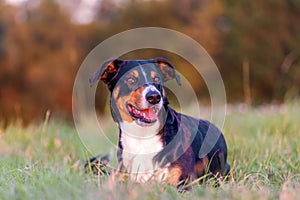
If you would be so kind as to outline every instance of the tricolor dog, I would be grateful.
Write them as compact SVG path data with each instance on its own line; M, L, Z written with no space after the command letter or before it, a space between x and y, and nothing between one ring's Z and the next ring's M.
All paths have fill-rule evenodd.
M230 167L227 163L227 146L223 135L220 130L208 121L181 114L172 109L169 104L164 87L164 82L174 79L180 85L180 79L173 66L169 61L163 58L157 58L148 60L124 60L116 59L105 62L95 73L90 79L91 84L95 83L99 79L106 84L110 92L110 101L111 113L114 120L118 125L119 129L118 160L123 169L132 180L141 183L151 180L163 181L175 185L183 181L190 181L202 176L207 172L209 172L217 176L222 176L228 173ZM206 136L211 139L205 140Z

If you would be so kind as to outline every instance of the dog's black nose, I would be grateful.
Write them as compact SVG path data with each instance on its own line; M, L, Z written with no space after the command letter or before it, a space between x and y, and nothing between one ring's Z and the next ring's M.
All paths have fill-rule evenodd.
M148 92L146 95L146 99L150 104L154 105L159 103L161 99L161 96L158 92L152 91Z

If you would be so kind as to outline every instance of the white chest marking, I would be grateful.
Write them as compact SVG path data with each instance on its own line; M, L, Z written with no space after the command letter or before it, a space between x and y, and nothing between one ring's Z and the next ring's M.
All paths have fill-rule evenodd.
M122 143L123 151L122 156L123 160L123 164L130 174L131 179L138 182L145 182L154 176L155 171L158 170L158 163L153 163L153 159L155 155L163 149L163 144L160 138L157 134L159 130L159 122L156 123L152 126L146 127L142 127L138 125L134 122L130 123L126 122L122 122L120 125L122 130L121 143Z

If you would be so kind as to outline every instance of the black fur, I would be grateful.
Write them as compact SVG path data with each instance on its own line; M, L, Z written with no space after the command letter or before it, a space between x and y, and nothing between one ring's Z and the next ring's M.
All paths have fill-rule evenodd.
M194 118L189 116L178 113L170 107L166 96L164 96L163 103L163 107L159 116L159 120L165 122L161 130L156 134L160 136L164 149L156 155L152 161L154 163L159 163L163 167L170 162L170 172L174 167L180 169L180 176L178 182L182 180L190 180L204 175L205 172L208 171L215 175L222 176L226 175L230 171L230 166L227 162L227 146L223 135L218 128L208 121ZM111 92L126 73L138 66L145 65L155 66L157 70L162 78L162 82L158 84L145 82L144 84L153 84L162 94L163 90L163 82L174 79L180 84L180 78L176 73L173 65L165 59L161 58L147 60L128 60L124 61L119 59L112 60L105 62L101 68L94 74L90 80L91 84L95 83L99 78L106 84ZM115 101L111 95L111 108L114 120L118 123L121 119L119 115ZM122 162L123 143L119 140L118 158L119 162ZM128 87L119 93L119 95L128 95L129 91L137 89ZM208 133L217 143L212 143L209 141L204 144L205 137ZM204 145L209 151L205 153L201 152L201 147ZM120 139L122 132L120 128Z

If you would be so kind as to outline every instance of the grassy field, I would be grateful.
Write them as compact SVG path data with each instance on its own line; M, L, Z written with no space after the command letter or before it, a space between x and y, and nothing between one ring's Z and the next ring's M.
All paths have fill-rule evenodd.
M233 168L229 181L216 188L212 186L210 181L200 185L195 185L190 192L178 193L173 187L167 186L163 188L158 184L154 183L141 185L130 182L113 182L106 177L100 178L84 172L83 163L90 156L82 144L74 127L59 121L52 121L38 125L33 124L25 128L15 124L11 125L4 129L0 127L0 199L138 199L297 199L300 195L300 104L294 103L282 106L267 106L249 109L245 109L239 106L229 106L226 121L223 130L228 144L229 154L229 161ZM108 152L104 145L103 152Z

